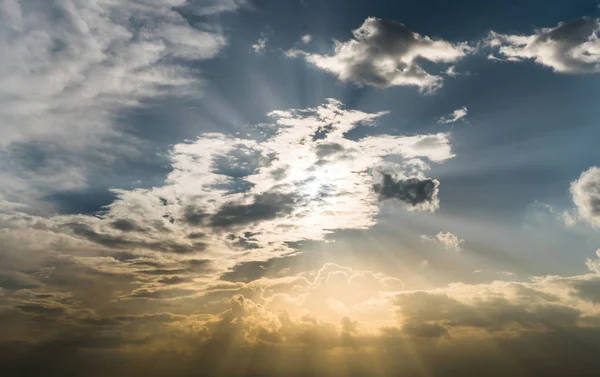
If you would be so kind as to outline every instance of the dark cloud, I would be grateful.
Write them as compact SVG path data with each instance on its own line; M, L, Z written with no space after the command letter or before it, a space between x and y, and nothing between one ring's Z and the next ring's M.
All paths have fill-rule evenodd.
M112 227L118 230L120 230L124 232L143 231L144 229L139 226L138 225L135 221L128 219L118 219L120 220L113 221L111 224Z
M409 336L413 337L434 338L438 338L448 336L448 330L444 327L440 325L436 324L420 323L408 323L403 325L402 329L403 333Z
M294 208L294 204L297 200L296 195L273 192L268 192L255 196L252 204L238 204L232 203L226 204L220 208L218 212L211 216L210 221L210 225L214 228L220 228L225 229L273 219L277 217L291 213Z
M600 278L589 280L585 280L575 281L571 284L575 290L575 295L583 299L591 302L595 304L600 304Z
M156 299L171 299L188 296L198 292L196 290L188 289L176 288L171 289L163 289L159 290L145 289L139 289L126 296L129 298Z
M600 227L600 167L592 167L581 174L579 178L571 183L570 189L574 203L575 203L579 217L589 222L594 226Z
M446 295L423 292L410 293L397 296L396 302L403 317L407 318L410 327L425 325L444 325L444 327L468 327L481 328L491 331L498 331L513 325L529 328L559 329L574 326L579 319L581 313L577 309L550 302L536 303L529 294L525 297L531 301L530 305L517 304L506 299L492 296L477 300L470 304L459 301ZM542 294L535 297L544 301L546 297Z
M188 224L196 226L202 225L204 221L209 215L202 209L188 204L184 211L184 219Z
M417 206L421 204L428 203L436 205L439 182L437 180L428 178L423 179L415 178L400 179L396 180L390 174L382 173L382 182L374 185L375 192L379 194L379 200L393 199L397 199L406 203L412 206Z
M323 144L317 144L316 149L316 155L320 158L321 158L334 154L344 151L344 147L340 144L334 143L325 143Z
M111 248L134 248L147 249L171 253L182 254L192 253L201 251L205 249L207 245L200 243L196 243L192 245L188 244L179 243L172 241L143 241L130 239L125 236L120 236L97 232L89 225L83 223L71 222L64 226L69 229L76 235L103 246Z
M329 133L333 130L333 125L329 124L330 125L321 126L316 130L312 137L312 141L315 141L325 139Z

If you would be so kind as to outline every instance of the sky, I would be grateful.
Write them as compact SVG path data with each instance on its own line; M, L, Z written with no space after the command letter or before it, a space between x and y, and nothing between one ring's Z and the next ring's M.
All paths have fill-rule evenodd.
M519 1L161 0L0 0L0 277L0 374L4 376L354 376L460 377L471 376L596 376L600 366L600 106L600 4L596 1Z

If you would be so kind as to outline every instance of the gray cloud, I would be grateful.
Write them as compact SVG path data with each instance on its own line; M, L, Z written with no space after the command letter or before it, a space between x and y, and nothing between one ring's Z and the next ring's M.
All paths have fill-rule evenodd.
M336 41L334 55L328 55L314 54L295 49L287 50L287 55L291 57L301 56L317 67L335 74L341 81L352 81L360 85L368 85L383 88L393 86L416 86L423 90L433 91L443 85L443 76L429 73L419 61L426 60L432 63L449 63L458 61L472 50L466 43L453 43L420 35L409 30L404 24L372 17L366 19L360 27L353 31L353 39L345 42Z
M292 212L294 208L294 204L298 199L295 195L276 192L266 192L255 196L251 204L244 204L228 203L222 206L210 219L210 225L215 228L229 228L237 226L246 225L255 222L273 219L281 215L286 215Z
M552 68L556 72L578 74L600 72L600 20L583 17L572 21L562 22L551 28L543 28L530 35L508 35L491 32L487 42L492 48L498 48L499 58L491 54L489 58L513 61L532 60L539 64Z
M383 173L381 182L374 184L373 188L379 195L379 200L396 199L406 203L413 207L434 210L439 206L438 193L439 181L428 178L423 179L419 178L401 178L396 180L391 174Z
M167 240L154 242L150 241L131 239L121 235L114 235L96 231L88 224L72 222L64 226L68 228L76 235L103 246L111 248L139 248L180 254L184 254L198 252L203 250L207 246L202 243L187 244Z

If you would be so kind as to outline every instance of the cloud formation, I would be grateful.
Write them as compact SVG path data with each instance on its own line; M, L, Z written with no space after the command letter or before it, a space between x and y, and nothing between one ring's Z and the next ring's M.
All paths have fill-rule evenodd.
M374 189L379 195L379 200L396 199L409 204L412 208L424 210L435 211L439 206L438 192L439 190L439 181L432 179L421 179L414 177L406 179L394 179L391 174L383 173L381 183L374 184Z
M139 106L147 99L165 95L198 96L201 92L202 82L189 66L189 62L213 58L227 43L218 25L211 22L190 23L180 10L190 5L187 0L138 0L123 2L103 0L93 2L78 0L39 2L31 6L15 0L6 0L0 9L0 47L4 53L0 63L0 117L4 121L0 143L0 188L4 194L19 200L43 195L50 192L85 187L89 169L95 165L110 165L120 156L135 157L139 146L134 138L124 136L116 129L114 117L121 109ZM241 1L205 1L207 14L235 10Z
M465 118L468 114L468 110L466 106L462 106L464 107L454 110L451 114L441 117L438 121L438 123L445 124L454 123L461 119Z
M465 242L463 238L462 240L452 233L448 232L439 232L436 236L432 236L422 235L421 238L424 241L438 243L442 245L447 249L457 251L461 251L461 245Z
M362 271L328 263L318 270L278 279L261 279L247 284L230 283L205 287L210 295L170 302L167 307L159 304L168 297L146 291L139 295L156 297L138 314L129 300L113 301L111 311L89 310L66 294L24 290L1 296L0 327L2 331L0 366L9 373L90 376L124 372L132 376L162 375L187 376L201 370L208 375L223 376L254 374L266 376L288 375L301 376L310 372L341 377L349 371L358 376L385 376L398 373L446 377L469 375L477 365L477 374L509 373L514 376L551 375L559 376L588 375L599 342L600 313L595 305L600 287L598 275L591 274L569 277L539 277L526 282L494 282L474 285L456 284L433 290L406 290L400 281L372 271ZM539 352L557 362L539 362Z
M497 59L509 61L515 61L532 60L538 64L552 68L555 72L576 74L595 73L600 72L600 20L585 17L562 22L551 28L542 28L529 35L510 35L491 32L486 43L498 51L499 56L490 55L490 59Z
M408 136L379 134L353 139L346 138L347 132L360 125L375 132L376 122L385 112L369 113L348 109L337 100L331 99L316 108L281 110L270 112L273 122L254 126L261 135L257 140L219 133L204 134L196 140L175 145L170 155L172 167L164 185L148 189L112 190L117 198L96 216L66 215L46 217L24 214L15 207L0 215L0 239L7 245L18 245L18 237L28 237L32 243L24 243L17 248L39 250L40 245L60 244L66 254L75 249L77 263L112 274L119 273L138 286L135 291L121 294L123 298L151 300L192 296L200 293L193 286L211 283L240 263L262 261L296 252L291 243L307 240L323 240L334 230L368 228L375 224L381 200L393 200L406 209L434 211L438 205L438 181L424 176L431 163L441 163L453 157L447 133ZM32 285L25 276L10 275L5 278L16 285ZM392 155L396 162L385 161ZM43 263L39 268L50 267Z
M596 167L592 167L581 174L579 178L571 183L570 189L573 201L576 207L578 217L590 223L595 227L600 227L600 168Z
M424 91L433 91L443 85L443 76L430 72L419 62L423 60L433 63L455 63L464 57L473 50L466 42L454 43L421 35L411 31L402 23L371 17L366 19L360 27L352 32L354 38L345 42L335 41L335 49L332 55L315 54L296 49L288 50L287 55L291 57L302 57L308 62L323 70L333 73L342 81L351 81L359 85L367 85L382 88L393 86L415 86Z

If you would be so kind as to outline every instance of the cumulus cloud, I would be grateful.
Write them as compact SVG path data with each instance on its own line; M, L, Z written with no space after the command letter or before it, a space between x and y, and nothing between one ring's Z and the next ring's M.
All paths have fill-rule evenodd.
M596 167L592 167L581 174L579 178L571 183L570 189L573 201L575 204L579 218L589 222L595 227L600 227L600 168Z
M441 117L438 121L438 123L446 124L453 123L457 122L457 121L466 117L468 113L468 110L466 106L462 106L464 107L454 110L451 114Z
M463 238L462 240L452 233L448 232L439 232L436 236L432 236L422 235L421 238L424 241L438 243L444 246L444 248L457 251L461 251L461 245L465 242Z
M454 43L421 35L411 31L403 24L392 21L370 17L357 29L353 31L353 39L345 42L335 41L335 52L331 55L315 54L296 49L288 50L287 55L291 57L302 57L308 62L323 70L333 73L342 81L351 81L359 85L367 85L382 88L393 86L416 86L425 91L431 91L443 86L443 78L439 74L428 72L419 61L424 60L433 63L451 63L456 62L465 57L472 50L467 43Z
M140 106L146 99L164 95L195 96L201 93L202 81L191 71L189 62L213 58L227 43L218 25L210 22L191 24L178 9L193 6L197 11L203 4L210 13L233 10L242 2L232 1L189 2L185 0L136 0L123 3L107 0L93 2L78 0L51 2L38 2L28 5L15 0L6 0L0 9L0 47L4 53L0 63L0 116L3 120L0 148L0 190L18 200L44 195L50 192L85 187L89 168L100 164L106 167L120 156L135 157L139 144L131 137L125 137L116 130L114 118L117 112L126 108Z
M561 23L551 28L542 28L529 35L510 35L491 32L486 43L498 51L498 56L490 55L490 59L514 61L532 60L538 64L552 68L555 72L576 74L595 73L600 71L600 20L585 17Z

